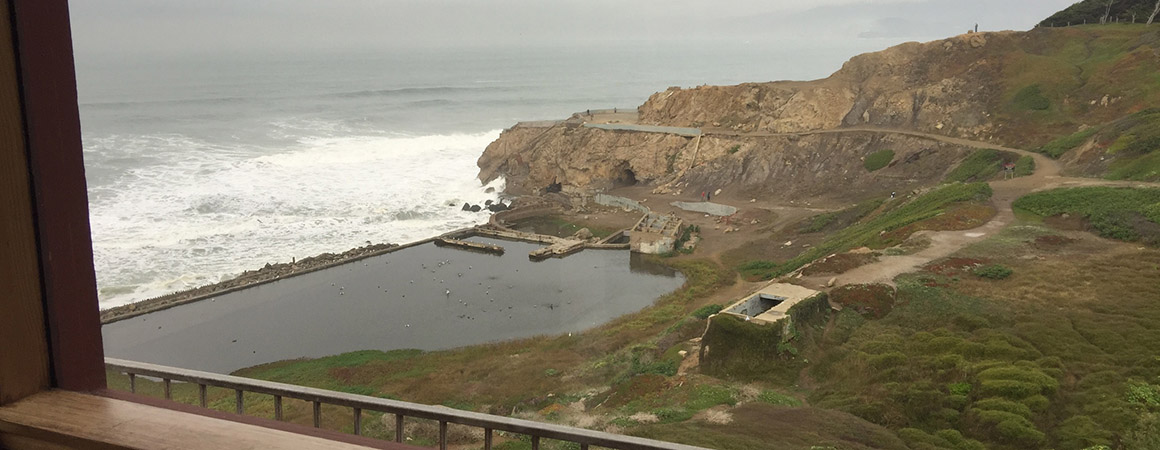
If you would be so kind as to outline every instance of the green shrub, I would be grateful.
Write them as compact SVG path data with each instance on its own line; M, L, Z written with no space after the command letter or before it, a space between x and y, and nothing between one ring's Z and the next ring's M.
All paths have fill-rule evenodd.
M743 277L751 279L771 279L778 275L779 266L776 262L758 260L748 262L738 266L737 270Z
M1066 213L1083 216L1102 237L1128 241L1138 240L1141 236L1136 219L1150 219L1153 212L1152 205L1160 202L1160 189L1148 189L1101 187L1082 187L1057 189L1029 194L1015 201L1014 207L1045 217Z
M999 264L992 264L973 269L972 274L982 278L986 278L996 280L1001 280L1006 278L1013 274L1013 270L1006 266Z
M806 226L801 229L801 233L811 233L821 231L836 220L838 216L838 213L824 213L822 214L816 215L810 218Z
M1160 386L1150 384L1142 382L1131 382L1127 384L1127 399L1129 403L1152 409L1160 409Z
M1048 398L1042 395L1035 395L1022 399L1020 402L1025 405L1031 410L1037 412L1043 412L1050 406L1050 402Z
M955 383L947 384L948 392L955 395L967 395L971 392L972 386L970 383L962 382Z
M986 446L978 441L964 437L958 430L948 429L943 429L934 434L953 444L953 448L957 450L985 450Z
M1051 105L1050 100L1045 97L1039 84L1036 84L1025 87L1017 92L1014 97L1013 101L1016 107L1023 110L1028 110L1041 111L1049 109Z
M710 316L718 313L723 310L723 306L719 304L711 304L699 308L692 312L691 315L699 319L706 319Z
M1016 414L1026 418L1030 418L1032 414L1031 409L1024 404L1002 398L987 398L974 403L972 407L983 410L1003 411Z
M1028 176L1033 174L1035 169L1035 160L1030 156L1022 156L1016 161L1014 169L1014 176L1019 177Z
M1017 414L1002 411L973 409L972 411L979 421L993 426L998 436L1002 440L1028 447L1040 445L1047 436L1040 431L1027 419Z
M893 161L895 154L893 150L885 149L872 153L864 158L864 166L867 171L873 172L888 166Z
M900 352L889 352L878 355L874 355L867 359L870 366L876 369L885 369L903 365L906 361L906 355Z
M718 405L736 405L737 401L731 388L723 385L703 384L695 387L689 397L684 406L688 409L694 411L700 411Z
M1005 160L1014 158L1007 153L992 149L978 149L973 152L945 177L945 182L987 181L999 173Z
M684 408L661 408L652 411L652 414L656 416L660 421L660 423L669 423L682 422L691 418L692 418L695 412Z
M798 399L787 395L782 394L772 390L765 390L758 396L758 400L762 402L774 405L795 407L802 406L802 402Z
M730 154L734 154L736 153L740 150L741 146L742 145L735 145L731 147L726 151Z
M1092 127L1054 140L1036 150L1037 152L1045 154L1053 158L1058 158L1067 152L1077 147L1101 129Z

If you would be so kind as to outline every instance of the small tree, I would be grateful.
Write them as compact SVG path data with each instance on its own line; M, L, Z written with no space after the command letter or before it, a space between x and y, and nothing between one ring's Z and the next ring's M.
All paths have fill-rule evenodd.
M1149 25L1153 23L1156 17L1160 11L1160 0L1158 0L1155 6L1153 11L1149 17L1147 21L1148 26Z
M1101 24L1105 24L1107 23L1110 16L1110 14L1111 8L1114 3L1114 0L1109 0L1106 7L1105 14L1100 18L1100 22Z

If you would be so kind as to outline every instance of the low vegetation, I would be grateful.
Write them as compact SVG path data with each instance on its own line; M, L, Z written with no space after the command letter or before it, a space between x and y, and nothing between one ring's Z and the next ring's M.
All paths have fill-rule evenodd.
M925 271L900 277L894 308L877 318L848 308L793 323L797 353L777 352L783 339L773 328L764 330L742 322L721 322L736 328L708 349L710 361L718 347L729 348L714 365L732 370L728 376L769 383L801 383L791 371L804 368L815 387L807 397L811 406L844 411L893 430L911 448L942 449L1082 449L1102 445L1112 448L1148 448L1155 443L1160 399L1160 358L1151 343L1160 338L1160 285L1153 282L1160 263L1160 251L1107 252L1057 245L1044 252L1038 242L1068 242L1041 226L1021 225L964 252L960 261L990 261L985 263L935 264L940 267L960 267L967 272ZM978 266L988 273L1017 272L1019 277L960 277ZM789 366L744 370L761 358L776 359ZM1030 261L1018 257L1032 252L1046 259ZM747 344L760 338L770 342L759 345Z
M798 227L801 233L812 233L816 232L837 230L848 226L856 222L869 215L879 208L884 204L885 199L877 198L861 202L854 206L835 212L819 214L811 217Z
M990 180L1000 173L1005 163L1016 163L1016 175L1020 176L1018 172L1019 161L1024 161L1019 156L1012 153L991 149L978 149L973 152L945 177L945 182L962 182L985 181ZM1025 175L1029 175L1034 169L1034 160L1028 157L1023 163L1026 171Z
M1014 169L1014 177L1022 177L1032 175L1035 170L1035 159L1029 156L1022 156L1016 161Z
M618 230L611 228L583 222L558 216L540 216L521 221L516 227L523 230L530 230L538 233L562 237L568 237L573 235L581 229L586 228L591 232L594 237L603 238L610 236Z
M930 220L937 220L939 216L958 206L980 202L989 199L992 193L990 186L985 183L975 183L965 184L957 183L943 186L908 201L900 199L894 201L882 212L832 234L823 242L804 251L797 256L785 262L763 261L749 261L739 266L738 270L746 277L771 279L794 271L806 264L828 254L843 252L858 247L883 248L900 243L920 228L911 226ZM939 228L948 229L957 229L958 224L948 223ZM968 228L979 225L975 221L963 226ZM902 232L891 233L908 226L912 227ZM989 214L993 215L993 210L988 208Z
M1045 154L1053 158L1058 158L1067 152L1081 145L1094 135L1100 128L1090 127L1065 136L1060 137L1036 149L1035 151Z
M1148 189L1102 187L1083 187L1077 188L1058 189L1030 194L1015 201L1013 207L1041 216L1047 217L1065 214L1080 217L1103 237L1127 241L1140 241L1153 245L1160 245L1160 189L1154 188Z
M996 280L1001 280L1013 275L1013 270L1006 266L999 264L994 264L978 267L972 270L972 274L979 277Z
M1021 88L1014 96L1013 101L1016 107L1023 110L1043 111L1048 109L1052 106L1050 100L1044 96L1040 85L1036 84Z
M874 152L864 158L864 166L867 171L873 172L886 167L893 161L895 154L893 150L887 149Z
M1119 0L1115 1L1099 0L1084 0L1075 3L1067 8L1056 13L1039 23L1040 27L1061 27L1069 25L1096 24L1106 15L1110 21L1131 22L1134 18L1137 23L1144 23L1152 12L1156 4L1155 0Z

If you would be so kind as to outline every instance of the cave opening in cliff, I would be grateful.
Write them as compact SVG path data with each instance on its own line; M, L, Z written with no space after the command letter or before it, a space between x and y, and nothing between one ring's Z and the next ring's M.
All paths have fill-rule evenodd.
M615 182L616 186L617 187L635 186L638 182L634 171L629 168L625 167L620 170L620 173Z

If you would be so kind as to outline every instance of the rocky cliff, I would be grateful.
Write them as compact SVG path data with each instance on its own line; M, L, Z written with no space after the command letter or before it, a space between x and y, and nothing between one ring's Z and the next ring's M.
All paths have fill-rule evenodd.
M967 34L939 42L903 44L884 51L856 56L829 78L811 82L785 82L753 83L734 86L705 86L692 89L673 88L653 95L641 108L641 123L720 128L740 131L797 132L863 125L941 132L963 137L988 137L996 128L986 113L997 95L997 65L988 59L986 46L1008 46L1017 33Z
M897 190L936 183L969 149L932 140L889 133L814 134L821 130L874 129L917 132L976 141L980 147L991 143L1033 149L1055 138L1134 113L1160 101L1160 27L1106 27L1040 28L1029 32L971 33L929 43L907 43L879 52L856 56L830 77L817 81L753 83L730 86L705 86L689 89L671 88L650 97L639 109L638 124L701 128L706 134L699 138L672 134L601 130L581 126L581 116L553 127L513 127L487 148L479 161L481 180L507 177L509 192L523 194L555 189L593 191L640 183L678 190L735 186L746 195L820 196L836 190L858 193ZM895 150L895 164L881 171L869 172L860 166L865 155L883 149Z

